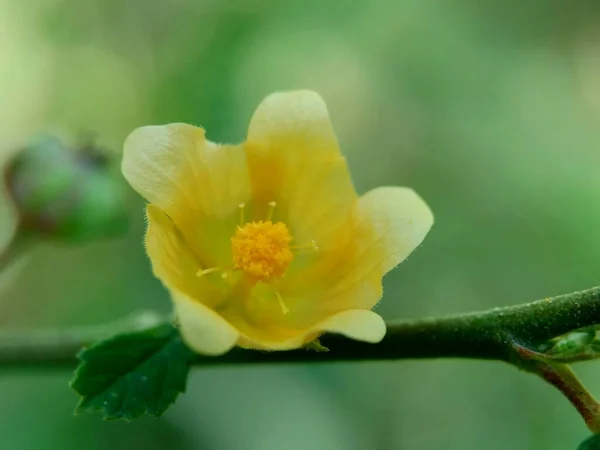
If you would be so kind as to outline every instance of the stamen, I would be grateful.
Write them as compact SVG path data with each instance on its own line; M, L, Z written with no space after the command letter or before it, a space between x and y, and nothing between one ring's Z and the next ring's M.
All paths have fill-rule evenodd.
M319 251L319 248L315 240L310 240L312 241L308 244L299 245L291 246L291 249L295 250L296 255L297 254L302 254L315 253Z
M196 276L201 277L208 274L221 270L221 267L211 267L213 268L201 269L197 271Z
M280 307L283 314L285 315L289 313L289 310L285 304L281 295L278 291L275 291L275 295Z
M245 221L245 203L241 203L238 205L239 211L240 209L239 216L239 225L242 226L244 225Z
M269 207L268 213L267 216L267 221L271 221L276 205L276 201L272 201L268 203Z

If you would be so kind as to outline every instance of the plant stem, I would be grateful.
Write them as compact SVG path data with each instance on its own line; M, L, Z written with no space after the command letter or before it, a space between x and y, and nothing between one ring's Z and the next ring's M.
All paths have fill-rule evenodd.
M549 383L559 389L572 404L582 417L591 432L596 433L600 433L600 405L596 399L588 392L568 365L543 362L538 362L537 374Z
M123 318L108 325L98 325L69 329L36 330L22 331L17 332L9 330L0 331L0 370L30 368L34 369L53 368L74 368L77 363L76 355L84 347L92 343L112 336L119 333L132 332L154 326L164 322L165 318L157 313L150 311L141 311L128 317Z
M386 337L379 344L370 344L351 340L339 335L324 335L319 342L330 351L321 352L303 349L281 352L265 352L236 348L224 355L215 357L196 355L195 365L203 367L225 365L271 363L316 363L321 362L441 358L467 358L504 361L514 365L519 369L537 374L560 390L578 410L592 431L600 432L600 405L585 389L567 365L543 359L543 354L538 352L539 344L553 338L575 330L600 324L600 286L586 290L515 306L443 317L401 321L389 323ZM0 369L44 368L73 368L77 363L76 354L84 346L119 332L130 331L163 322L167 319L145 313L112 325L76 330L27 331L16 333L6 331L0 334Z
M600 324L600 286L590 289L520 305L442 317L389 322L386 337L379 344L371 344L354 341L339 335L326 335L321 338L321 342L330 351L320 352L301 350L281 352L266 352L245 350L237 348L224 355L216 357L197 356L197 363L201 366L244 363L300 363L369 360L419 359L430 358L468 358L507 361L528 371L528 365L520 363L525 359L516 346L530 347L549 339L577 329ZM12 366L16 367L45 365L54 366L74 366L75 355L83 346L107 336L116 327L112 325L96 326L92 329L8 332L0 333L0 367ZM123 321L119 321L118 329L124 331Z

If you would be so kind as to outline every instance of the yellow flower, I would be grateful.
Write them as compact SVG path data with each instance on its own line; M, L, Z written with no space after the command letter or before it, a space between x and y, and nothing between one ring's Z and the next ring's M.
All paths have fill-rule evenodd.
M383 338L387 329L380 316L371 311L382 295L382 276L403 260L421 243L433 223L433 216L424 201L409 188L387 187L375 189L360 197L355 192L324 103L315 92L273 93L261 103L251 119L246 142L239 145L221 145L205 140L204 129L185 124L142 127L132 132L125 142L122 170L132 187L148 200L146 246L155 274L170 291L185 342L199 353L215 355L225 353L235 345L253 349L283 350L301 347L325 332L339 333L354 339L375 343Z

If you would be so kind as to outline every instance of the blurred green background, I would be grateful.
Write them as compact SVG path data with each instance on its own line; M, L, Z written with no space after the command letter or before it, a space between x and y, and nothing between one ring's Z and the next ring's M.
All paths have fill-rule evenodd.
M385 280L385 298L377 310L387 319L444 314L516 303L600 285L600 6L596 1L374 0L369 2L233 0L0 0L0 150L5 154L39 130L92 131L118 158L123 138L136 126L179 121L204 125L211 140L241 142L252 111L266 94L280 89L313 88L325 98L359 193L384 184L413 186L427 201L436 215L436 224L421 248ZM190 376L188 391L162 419L145 418L132 423L102 422L98 416L72 417L76 397L67 384L71 374L58 372L0 373L0 449L9 450L221 449L225 450L366 449L555 450L574 449L588 434L583 422L562 396L548 385L503 363L443 360L433 361L197 370ZM33 327L103 323L144 307L168 311L168 295L152 276L143 249L143 202L131 191L132 228L124 238L73 248L47 245L34 250L12 273L0 278L0 326ZM575 367L592 390L600 393L600 362ZM12 216L3 204L1 240L7 238Z

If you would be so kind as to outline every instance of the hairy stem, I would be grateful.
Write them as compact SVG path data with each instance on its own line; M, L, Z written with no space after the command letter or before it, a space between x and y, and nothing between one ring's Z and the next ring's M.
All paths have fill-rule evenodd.
M528 370L528 366L521 363L525 359L515 346L530 347L559 335L581 328L600 324L600 286L590 289L521 305L435 318L389 322L387 335L379 344L369 344L351 340L339 335L326 335L321 338L321 342L330 351L320 352L301 350L281 352L265 352L234 349L225 355L216 357L197 356L197 363L202 366L243 363L299 363L345 361L441 358L469 358L506 361ZM0 333L0 367L37 365L74 366L75 355L80 348L111 333L115 326L109 325L88 329L9 332ZM123 332L123 322L119 321L117 329Z
M339 335L325 335L319 342L330 351L321 352L303 349L281 352L264 352L236 348L224 355L216 357L196 355L195 364L202 367L256 363L315 363L319 362L447 358L467 358L505 361L523 370L537 374L560 390L578 410L592 431L600 431L600 405L585 389L567 365L544 358L544 354L539 352L539 345L550 339L578 329L600 324L600 286L586 290L515 306L443 317L391 322L385 337L378 345L354 341ZM0 368L8 369L39 368L73 368L77 363L76 354L84 346L113 334L159 323L167 319L145 314L111 325L78 330L61 330L14 332L0 333Z
M572 404L584 420L590 431L594 433L600 433L600 405L596 399L589 393L568 365L538 362L536 373L549 383L561 391Z

